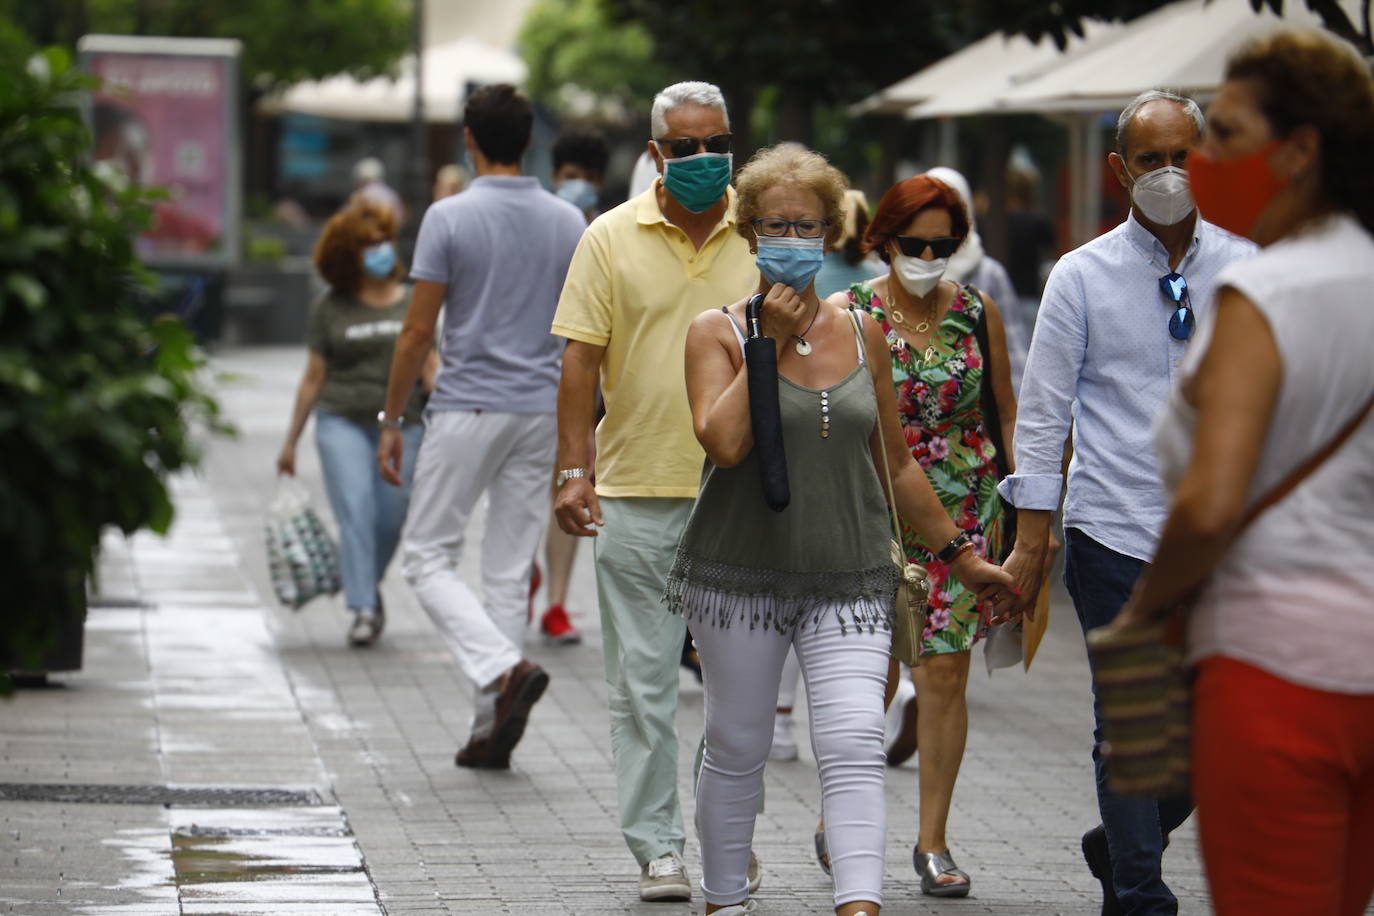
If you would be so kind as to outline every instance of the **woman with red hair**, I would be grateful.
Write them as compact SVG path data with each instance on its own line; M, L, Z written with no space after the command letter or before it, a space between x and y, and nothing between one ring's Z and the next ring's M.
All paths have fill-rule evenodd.
M864 246L890 265L890 273L836 295L870 312L879 323L889 349L902 429L915 460L925 471L950 516L978 554L996 563L1002 557L1003 509L995 488L998 478L998 438L1009 466L1016 411L1003 325L993 301L973 287L942 278L947 263L970 230L969 216L957 191L931 177L918 175L896 184L885 193L864 238ZM941 545L926 544L910 526L903 526L904 550L910 562L923 564L930 574L931 596L921 647L921 665L911 672L916 690L915 707L910 706L910 687L893 701L895 713L906 706L919 714L889 748L888 765L898 765L920 746L919 805L920 828L913 856L924 894L946 897L967 896L972 881L953 861L944 832L965 744L968 722L965 694L972 646L989 628L974 593L966 589L936 555Z
M423 434L421 416L424 394L417 386L403 416L407 461L400 489L385 483L375 470L379 415L385 398L392 353L411 298L411 288L401 280L404 270L395 253L396 218L393 210L365 201L347 207L329 219L316 245L313 261L330 288L313 307L307 334L309 353L285 442L277 460L278 473L295 475L296 444L313 410L316 423L316 439L328 497L339 528L342 578L347 606L354 618L347 638L353 646L370 645L381 634L385 620L379 585L395 550L408 505L412 465ZM432 354L424 375L424 387L431 390L438 367L437 355Z

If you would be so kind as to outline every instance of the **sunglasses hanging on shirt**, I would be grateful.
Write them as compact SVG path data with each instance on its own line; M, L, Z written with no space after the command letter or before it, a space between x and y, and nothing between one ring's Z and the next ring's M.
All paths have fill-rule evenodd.
M1164 295L1177 306L1170 316L1168 323L1169 334L1176 340L1185 341L1190 340L1195 328L1195 318L1191 305L1187 282L1181 274L1172 272L1159 279L1159 286Z
M950 257L960 246L962 239L955 237L940 237L928 239L915 236L895 236L895 241L903 255L913 258L920 258L928 246L932 252L933 257L937 259Z

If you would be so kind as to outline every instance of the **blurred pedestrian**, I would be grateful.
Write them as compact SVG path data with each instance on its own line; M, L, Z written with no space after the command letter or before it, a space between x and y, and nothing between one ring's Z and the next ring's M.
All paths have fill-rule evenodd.
M676 716L679 661L686 625L663 609L661 598L678 539L697 493L702 461L683 384L683 344L690 321L703 310L733 299L756 276L748 247L735 231L730 128L724 100L717 86L687 81L667 87L653 99L648 150L660 174L646 191L597 218L587 229L570 268L553 326L554 333L567 338L560 383L557 517L565 532L594 538L611 727L622 835L640 867L640 897L645 900L690 900L691 885L681 858L685 838L678 794ZM595 488L592 481L590 444L599 380L606 414L596 428Z
M1015 473L1001 483L1001 493L1018 509L1015 545L1005 567L1017 577L1022 601L1034 601L1049 563L1050 519L1064 490L1063 457L1071 430L1074 438L1064 507L1066 582L1084 632L1112 621L1154 551L1166 508L1149 430L1179 372L1197 316L1207 314L1219 272L1255 252L1255 245L1202 219L1196 211L1183 165L1203 134L1203 115L1192 99L1154 90L1139 94L1120 114L1110 165L1119 182L1131 193L1131 208L1125 223L1059 259L1047 282L1022 384L1015 438ZM1101 749L1101 720L1094 681L1094 760L1101 825L1088 831L1081 844L1089 867L1104 887L1103 913L1174 914L1178 903L1161 876L1161 856L1171 831L1186 819L1193 805L1187 796L1162 801L1118 796L1107 785Z
M385 181L386 170L382 160L369 156L358 161L353 168L353 177L355 189L350 198L349 203L366 202L392 211L398 225L404 223L407 214L400 197Z
M609 157L609 149L603 136L598 131L574 130L560 134L552 149L553 167L552 178L556 195L580 208L588 222L599 215L599 198ZM565 607L578 538L562 530L556 517L551 515L545 537L545 558L547 570L547 606L540 618L540 630L545 641L552 645L568 645L581 643L581 635L572 622ZM589 434L589 455L594 455L594 434ZM558 495L556 485L553 490L553 499Z
M1016 292L1007 268L985 251L978 231L973 196L967 180L961 173L951 168L941 166L927 170L926 175L943 183L958 193L969 219L969 230L960 246L949 259L944 276L958 284L968 284L993 301L1004 332L1007 354L1010 360L1011 394L1018 390L1030 339L1030 327L1024 323Z
M552 178L556 194L581 209L589 223L600 213L600 194L604 184L609 155L609 149L605 139L599 132L587 129L567 130L556 139L552 149L553 169Z
M1049 267L1055 253L1057 243L1054 225L1035 205L1035 177L1023 168L1009 168L1007 175L1006 216L1007 226L1007 269L1018 298L1021 322L1029 334L1033 331L1042 289L1044 273ZM1011 311L1009 300L1005 310Z
M883 273L880 262L863 249L863 235L870 221L868 202L862 190L847 189L845 193L843 223L840 236L825 256L821 269L816 278L816 288L819 295L826 296L834 292L847 290L853 283L864 282Z
M445 198L461 192L470 183L471 177L464 167L455 163L449 163L440 167L436 172L432 193L432 202L437 202Z
M375 418L385 399L392 350L411 302L411 287L401 281L405 270L397 259L395 213L363 202L338 212L326 224L314 250L314 264L330 287L312 308L307 334L308 355L285 441L276 461L279 474L296 475L296 445L312 413L326 491L339 529L341 570L347 607L354 617L347 638L355 646L371 645L382 632L386 620L380 586L397 545L408 504L413 470L413 458L400 469L401 487L383 485L374 472L373 458L379 439ZM423 435L421 416L425 393L433 388L438 359L431 353L423 362L420 387L413 381L403 394L400 432L412 457L418 449Z
M929 172L902 181L885 192L863 244L892 267L889 273L867 284L856 284L845 294L847 301L872 314L885 340L883 359L893 384L903 443L918 466L937 483L940 505L977 556L997 562L1002 557L1003 506L996 492L998 442L1010 446L1016 415L1006 341L995 299L975 285L950 276L949 267L973 236L966 198ZM946 838L947 819L969 729L966 691L972 648L987 631L988 623L976 594L955 579L939 548L946 542L923 537L910 525L903 530L905 556L928 570L932 594L920 646L921 664L911 671L918 714L914 733L899 734L889 750L888 763L896 766L919 748L919 834L913 857L924 895L966 897L972 878L956 865ZM984 387L989 388L996 416L984 416ZM999 267L987 274L1000 281L1006 274ZM964 259L962 276L978 271ZM898 694L898 703L911 696L908 689Z
M706 695L706 742L697 795L707 913L753 913L747 894L747 867L784 658L794 648L804 673L833 867L836 914L878 916L884 867L883 698L891 639L891 603L896 584L884 487L876 467L890 465L897 510L986 599L1011 579L975 555L968 533L956 527L908 450L900 428L885 345L878 326L838 298L822 302L813 286L825 247L840 235L846 178L819 154L789 145L760 151L740 173L737 231L757 254L758 274L748 289L763 297L761 331L776 342L780 404L792 501L782 513L765 505L752 429L744 355L746 297L697 316L687 337L687 387L696 434L708 457L700 491L668 579L668 606L686 618L701 657Z
M383 477L397 483L407 449L396 426L406 392L432 345L439 309L444 311L440 373L426 413L426 433L415 471L415 503L404 533L403 568L420 602L433 619L476 692L470 739L454 758L458 766L502 769L522 735L530 709L548 684L548 674L522 656L532 558L547 520L549 479L553 463L558 344L547 331L570 260L585 223L577 209L543 190L536 178L522 175L520 163L530 141L533 113L529 100L509 84L492 84L471 93L464 107L464 143L477 175L467 190L429 206L419 231L412 274L416 281L414 302L396 347L377 457ZM467 524L483 492L488 498L481 563L482 601L457 573Z
M1141 623L1199 589L1188 616L1188 650L1195 667L1192 755L1201 847L1214 910L1220 915L1268 913L1356 916L1367 911L1374 888L1374 610L1374 421L1369 417L1374 380L1368 349L1374 333L1374 93L1368 62L1328 32L1284 31L1252 40L1234 53L1209 111L1208 139L1187 159L1195 197L1208 218L1265 246L1258 257L1230 266L1215 279L1216 303L1202 320L1156 429L1161 467L1172 498L1157 550L1118 619L1118 627ZM1319 465L1308 464L1343 432L1349 434ZM1256 504L1269 506L1235 537Z

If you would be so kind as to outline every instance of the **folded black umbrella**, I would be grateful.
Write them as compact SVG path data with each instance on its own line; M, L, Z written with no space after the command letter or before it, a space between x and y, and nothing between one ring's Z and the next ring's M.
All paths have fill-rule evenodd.
M782 512L790 503L790 491L781 425L775 341L771 338L762 336L759 329L759 315L764 296L756 293L747 303L746 316L749 333L744 346L752 429L765 502L774 511Z

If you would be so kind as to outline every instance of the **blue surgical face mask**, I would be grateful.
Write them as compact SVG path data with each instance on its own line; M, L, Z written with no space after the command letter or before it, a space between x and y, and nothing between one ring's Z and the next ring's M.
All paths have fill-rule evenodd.
M715 205L725 193L730 181L733 159L731 153L712 153L704 152L685 157L664 159L663 182L668 191L684 208L693 213L701 213Z
M808 239L789 237L757 237L756 264L769 283L781 283L799 292L804 290L810 285L821 268L824 258L824 238Z
M395 268L397 261L395 249L389 240L376 245L363 249L363 266L366 273L375 278L385 279L391 276Z
M585 212L594 209L599 201L599 196L595 187L589 181L574 178L562 181L556 189L557 196L573 204Z

